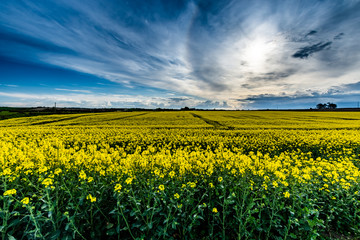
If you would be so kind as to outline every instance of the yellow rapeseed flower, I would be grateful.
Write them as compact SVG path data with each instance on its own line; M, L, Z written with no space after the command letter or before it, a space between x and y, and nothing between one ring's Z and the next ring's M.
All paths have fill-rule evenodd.
M21 202L22 203L25 205L29 204L30 200L29 197L26 197L22 199Z
M196 183L194 182L190 182L189 185L191 188L195 188L196 187Z
M172 170L169 174L169 175L172 179L174 177L176 173L173 171Z
M58 169L55 169L54 173L55 175L59 175L62 171L60 168L56 168Z
M12 189L5 191L3 194L3 196L9 196L14 195L18 192L14 189Z
M5 168L3 171L3 173L1 175L7 176L6 175L10 176L12 171L11 170L10 168Z
M116 184L114 188L115 192L120 192L122 188L122 185L120 184Z
M79 174L79 178L83 180L87 179L86 178L86 174L82 169Z
M177 199L181 198L179 197L181 196L177 193L173 195L175 196L174 197Z
M53 184L53 179L49 178L45 178L42 182L43 185L45 185L45 187L49 187L48 186Z
M285 198L289 198L290 197L290 193L287 191L283 193Z
M212 211L214 213L218 213L218 212L217 208L213 208Z
M130 177L126 179L125 182L127 184L132 184L133 178Z
M164 191L165 188L164 185L160 185L158 188L160 189L158 190Z
M220 176L218 179L219 182L222 182L223 180L222 176L221 178Z
M39 168L38 172L41 173L45 172L49 169L45 166L43 166Z
M89 202L96 202L96 197L94 197L90 194L88 195L87 195L86 199L89 200L91 201Z

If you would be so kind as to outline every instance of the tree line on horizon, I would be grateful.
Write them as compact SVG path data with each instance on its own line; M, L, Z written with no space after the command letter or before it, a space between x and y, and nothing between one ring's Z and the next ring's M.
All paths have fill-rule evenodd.
M320 103L316 105L316 108L320 110L327 109L336 109L337 107L337 105L333 103L327 102L329 103Z

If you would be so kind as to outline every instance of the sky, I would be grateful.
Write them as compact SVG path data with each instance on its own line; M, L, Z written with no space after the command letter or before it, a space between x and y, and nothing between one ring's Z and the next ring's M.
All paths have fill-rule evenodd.
M55 101L58 107L133 108L172 108L191 107L209 109L268 109L315 108L318 103L332 102L341 107L358 107L360 97L360 0L153 0L83 0L0 0L0 106L54 106Z

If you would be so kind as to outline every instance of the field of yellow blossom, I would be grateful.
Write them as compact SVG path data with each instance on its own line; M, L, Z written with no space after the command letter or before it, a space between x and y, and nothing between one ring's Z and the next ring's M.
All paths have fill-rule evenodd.
M87 114L53 115L17 118L0 121L0 239L215 239L335 239L339 237L359 238L360 234L360 112L330 112L236 111L183 111L149 112L120 112Z

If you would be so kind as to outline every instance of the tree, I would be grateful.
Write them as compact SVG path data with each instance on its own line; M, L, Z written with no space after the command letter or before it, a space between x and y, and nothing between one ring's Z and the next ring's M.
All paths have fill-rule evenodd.
M327 108L330 109L336 109L337 107L337 105L333 103L328 102L327 104Z
M320 110L327 109L336 109L337 107L337 105L333 103L328 102L327 104L323 103L325 104L320 103L316 105L316 108Z
M325 104L320 103L316 105L316 108L319 109L325 109L326 108L326 104Z

